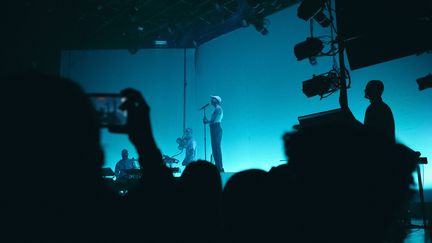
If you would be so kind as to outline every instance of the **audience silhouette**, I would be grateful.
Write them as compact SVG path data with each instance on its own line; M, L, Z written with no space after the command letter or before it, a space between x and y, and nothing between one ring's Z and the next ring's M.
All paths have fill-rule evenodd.
M253 169L240 172L232 176L225 186L223 194L223 221L225 229L226 241L231 242L269 242L270 230L267 226L271 219L267 213L271 204L272 199L268 192L268 176L265 171Z
M96 112L80 87L70 80L34 73L8 75L2 78L3 90L2 101L5 117L2 121L4 151L1 182L4 195L1 200L2 240L19 242L267 242L402 242L405 235L397 221L400 213L412 193L410 187L417 157L409 148L378 135L371 129L353 122L312 126L284 135L284 142L288 163L273 168L268 172L261 170L247 170L233 175L223 190L219 170L209 162L199 161L189 164L179 179L174 178L171 171L165 166L153 135L150 120L150 108L140 93L132 88L121 91L127 100L121 107L129 112L125 131L138 152L140 168L143 174L137 187L120 196L106 185L101 177L103 155Z
M1 200L2 240L18 242L55 242L110 241L116 238L104 233L114 229L112 221L117 221L115 212L119 206L117 196L111 192L101 179L101 169L103 161L103 154L100 142L100 135L95 113L90 102L82 90L73 82L60 78L34 73L13 74L2 77L3 94L1 98L5 116L1 123L4 154L2 168L4 172L0 182L4 195Z
M396 141L395 134L395 123L394 119L393 114L390 108L382 99L382 95L384 91L384 85L382 81L378 80L372 80L367 83L365 90L365 98L369 99L370 103L365 113L364 125L374 130L379 134L383 136L387 137L393 141Z
M181 191L180 210L184 213L181 213L181 226L183 233L185 242L219 242L224 239L220 238L222 234L221 208L222 190L222 185L219 171L215 165L206 161L197 161L189 164L183 172L180 179Z
M276 181L285 181L287 189L285 195L290 198L282 199L288 211L284 215L289 215L288 232L296 242L385 242L390 239L394 242L399 242L403 236L403 232L398 231L396 222L405 202L409 199L412 193L410 187L413 182L412 174L416 164L416 154L405 146L393 143L365 127L359 127L354 121L351 125L348 121L345 125L312 127L284 136L286 153L289 158L289 163L273 172ZM400 235L398 239L393 238L395 234Z

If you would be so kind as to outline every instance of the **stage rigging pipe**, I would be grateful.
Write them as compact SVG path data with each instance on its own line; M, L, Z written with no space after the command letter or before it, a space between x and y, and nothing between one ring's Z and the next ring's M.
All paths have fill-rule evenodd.
M187 84L187 50L188 49L184 48L184 86L183 103L183 132L185 131L186 127L186 106Z
M345 111L349 110L348 105L347 85L346 80L346 68L344 56L344 37L339 34L341 33L337 32L338 50L339 61L340 77L340 93L339 102L341 106L341 108L345 110ZM334 21L332 14L332 8L331 1L329 1L329 9L331 21ZM336 5L336 1L335 4ZM336 6L335 7L336 10Z

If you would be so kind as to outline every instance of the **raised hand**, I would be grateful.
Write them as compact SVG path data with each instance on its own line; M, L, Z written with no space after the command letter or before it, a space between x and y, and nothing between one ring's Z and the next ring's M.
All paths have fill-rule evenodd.
M128 118L126 127L128 132L130 141L134 144L139 155L141 164L147 161L152 160L160 160L161 156L160 152L156 145L153 135L151 127L150 116L150 108L144 98L139 91L130 88L122 91L120 94L126 97L126 101L119 108L128 111Z

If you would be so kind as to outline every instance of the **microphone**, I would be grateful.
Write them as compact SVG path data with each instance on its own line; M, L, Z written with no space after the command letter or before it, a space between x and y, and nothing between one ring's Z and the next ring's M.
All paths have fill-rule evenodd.
M198 110L203 110L204 109L211 104L208 103L206 104L202 107Z

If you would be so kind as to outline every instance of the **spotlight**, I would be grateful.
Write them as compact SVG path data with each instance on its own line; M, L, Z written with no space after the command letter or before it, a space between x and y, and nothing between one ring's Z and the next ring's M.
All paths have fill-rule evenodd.
M311 37L312 38L307 38L306 41L302 42L298 44L294 47L294 52L296 57L298 61L300 61L307 58L311 58L316 56L323 50L324 46L323 42L320 39Z
M331 20L325 15L323 11L325 4L326 0L304 0L300 5L298 9L297 8L297 13L298 17L306 21L313 17L315 21L316 21L323 27L327 27L331 24Z
M324 76L316 76L314 75L312 79L303 82L303 86L302 88L303 92L308 98L311 97L318 95L322 95L326 93L330 89L331 85L331 83L330 79Z
M416 81L418 85L419 90L421 91L428 88L432 88L432 74L428 74L427 76L419 78Z
M322 97L326 94L328 94L338 90L339 84L337 73L334 71L330 71L329 73L321 75L315 76L317 75L313 75L313 78L309 80L304 81L302 85L302 89L304 94L309 98L318 95Z

